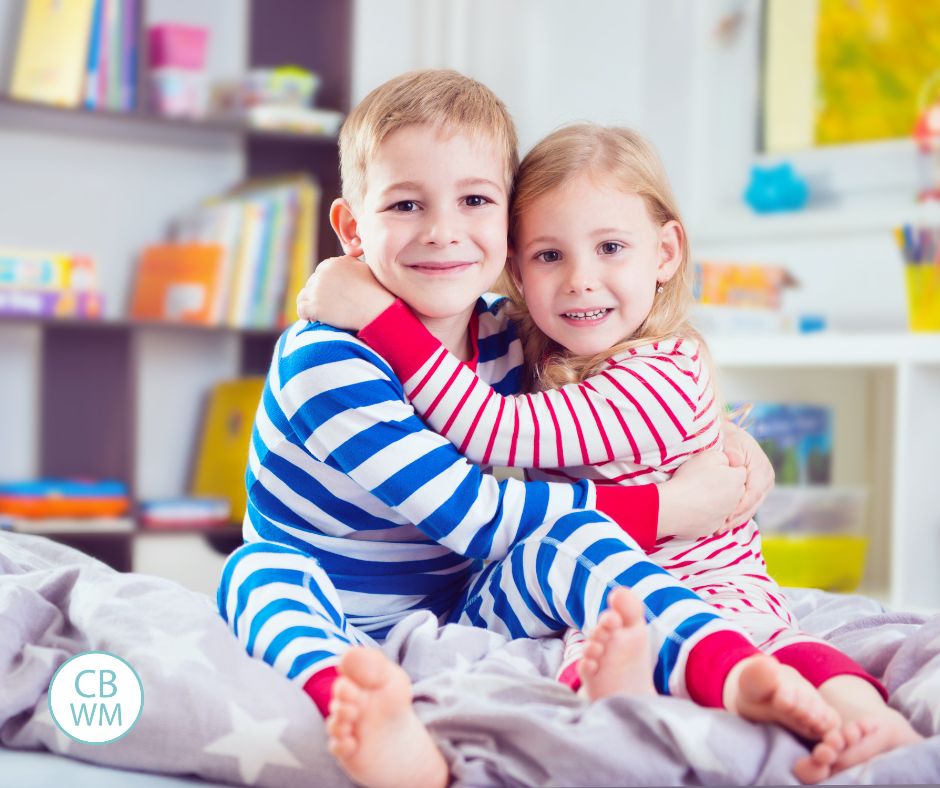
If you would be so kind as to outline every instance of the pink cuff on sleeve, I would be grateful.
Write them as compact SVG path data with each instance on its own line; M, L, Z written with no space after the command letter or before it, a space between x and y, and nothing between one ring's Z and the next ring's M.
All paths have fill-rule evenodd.
M644 551L654 546L657 538L659 509L659 497L657 484L647 484L638 486L596 485L596 509L609 517L624 531L635 540Z
M387 360L403 383L413 377L421 367L442 345L425 327L401 299L397 300L375 319L358 332L358 336Z

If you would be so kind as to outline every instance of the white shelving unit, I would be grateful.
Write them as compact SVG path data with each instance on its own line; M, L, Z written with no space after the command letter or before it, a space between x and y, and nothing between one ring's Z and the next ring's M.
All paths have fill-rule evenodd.
M869 492L863 531L871 542L863 590L902 609L940 609L940 576L935 567L940 551L940 508L937 494L938 448L940 444L940 334L874 333L820 335L723 337L708 340L720 372L719 383L724 399L739 401L809 401L831 406L835 412L833 482L838 485L863 485Z

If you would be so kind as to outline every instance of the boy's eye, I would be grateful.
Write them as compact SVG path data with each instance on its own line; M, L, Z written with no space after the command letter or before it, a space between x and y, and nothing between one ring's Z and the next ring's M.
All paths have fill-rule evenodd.
M469 207L480 207L490 202L490 200L482 195L470 195L465 198L465 204Z
M416 202L411 200L404 200L391 205L392 210L403 212L412 212L416 211L418 207Z
M556 262L560 260L561 256L559 252L554 250L548 250L536 254L536 259L548 263Z
M615 242L603 242L600 247L601 252L605 255L611 255L615 254L624 248L623 244Z

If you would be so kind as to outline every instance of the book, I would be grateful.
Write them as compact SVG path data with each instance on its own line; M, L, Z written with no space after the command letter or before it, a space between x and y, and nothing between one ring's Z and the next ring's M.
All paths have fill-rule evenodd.
M270 207L267 201L262 199L246 199L241 203L242 219L241 232L228 310L227 324L234 327L247 327L254 280L257 269L260 263L264 245L265 225Z
M134 519L125 517L71 517L25 518L0 515L0 530L31 534L55 534L59 535L72 534L127 533L135 531Z
M299 186L297 194L297 212L294 235L290 255L289 270L286 282L280 319L281 325L288 325L297 319L296 308L296 298L312 272L316 263L314 256L317 247L319 206L321 198L321 191L318 184L310 179L304 179Z
M96 268L94 260L85 256L32 251L0 250L0 288L67 290L94 290L96 286Z
M141 0L123 0L124 4L122 40L122 72L121 109L125 111L134 111L137 106L137 89L140 33L139 26L141 11Z
M88 54L84 85L84 105L86 109L97 109L101 104L98 90L98 85L103 32L102 27L104 7L106 0L95 0L95 5L88 49Z
M0 288L0 315L5 316L98 319L103 316L103 295L96 291L11 289Z
M230 505L231 516L236 520L241 520L245 513L247 498L245 484L245 474L254 419L265 384L264 377L250 377L218 383L211 390L197 450L192 489L193 495L227 499Z
M229 525L231 521L229 500L214 498L174 498L139 502L138 519L142 527L155 529L168 530L183 528L215 528Z
M161 244L148 247L142 253L137 269L130 310L130 317L140 320L167 321L211 325L214 321L214 308L219 282L222 248L217 245L191 244Z
M830 484L832 472L832 409L826 406L812 404L756 403L741 409L748 413L743 425L759 443L774 467L777 485Z
M87 63L87 54L94 9L95 0L26 0L14 64L10 95L17 99L70 107L80 106L83 102L83 86Z

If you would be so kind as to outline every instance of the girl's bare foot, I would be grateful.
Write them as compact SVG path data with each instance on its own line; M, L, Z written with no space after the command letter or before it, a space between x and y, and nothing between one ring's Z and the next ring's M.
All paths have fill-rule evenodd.
M579 669L583 688L589 700L596 700L618 694L635 695L657 694L653 685L649 638L642 603L632 592L622 587L611 591L608 598L608 607L601 615L596 626L587 637Z
M358 647L345 652L339 666L340 677L334 683L329 716L326 723L329 750L352 780L368 788L394 788L405 785L421 788L439 788L447 785L449 777L447 764L425 728L412 709L411 682L406 673L377 650Z
M923 739L897 711L885 706L884 711L867 719L851 721L827 734L808 756L798 761L794 769L795 776L803 783L817 783L839 772L869 760L879 754L920 741Z
M770 656L759 655L742 661L729 672L724 688L724 704L726 709L752 721L777 723L804 738L818 741L840 724L840 717L817 690L793 668L781 664Z

